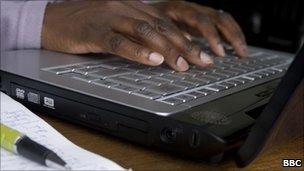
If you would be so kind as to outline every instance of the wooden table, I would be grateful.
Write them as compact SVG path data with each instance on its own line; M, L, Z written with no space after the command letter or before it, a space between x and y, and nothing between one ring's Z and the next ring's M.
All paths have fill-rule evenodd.
M232 158L224 161L219 165L213 166L205 162L197 160L195 161L180 157L175 155L145 147L110 136L90 129L51 117L43 115L39 115L72 142L81 147L88 150L106 157L116 162L126 168L133 168L133 170L207 170L216 169L235 170L236 166ZM303 162L304 142L304 137L300 138L294 139L286 143L268 150L249 166L243 170L280 170L284 169L282 166L282 159L293 158L299 159L300 157ZM297 170L301 170L301 168L296 168ZM295 168L291 169L295 171Z

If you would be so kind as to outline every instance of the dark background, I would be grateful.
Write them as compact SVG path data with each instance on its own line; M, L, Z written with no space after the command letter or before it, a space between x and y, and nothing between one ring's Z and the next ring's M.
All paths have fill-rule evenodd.
M245 33L248 44L258 46L274 49L291 52L295 52L298 50L304 39L303 35L304 31L304 0L199 0L191 0L191 1L215 8L216 9L221 9L233 15L233 16L241 26Z

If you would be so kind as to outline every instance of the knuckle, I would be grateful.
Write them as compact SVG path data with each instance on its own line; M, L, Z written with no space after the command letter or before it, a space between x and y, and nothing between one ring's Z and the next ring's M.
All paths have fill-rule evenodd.
M160 32L166 32L171 31L173 30L171 25L169 24L170 23L160 19L155 19L154 24L155 29Z
M167 45L164 46L163 51L164 53L168 55L172 54L173 50L173 47L172 46L167 44Z
M123 37L119 35L116 35L112 37L109 39L109 47L112 52L117 52L119 50L122 45L124 41L124 38Z
M218 15L219 20L223 22L224 21L230 20L234 17L230 16L232 15L226 12L219 12Z
M144 21L140 21L136 23L134 27L135 32L140 35L148 37L153 37L154 34L152 26L150 26L150 24L148 22Z
M184 44L184 48L187 53L189 53L193 51L194 49L194 45L193 44L189 42L185 42Z
M199 23L203 24L207 24L211 23L211 20L209 16L203 14L197 13L193 13L190 17L192 18L189 18Z
M146 54L144 48L142 47L136 47L134 51L134 57L138 59L142 57Z

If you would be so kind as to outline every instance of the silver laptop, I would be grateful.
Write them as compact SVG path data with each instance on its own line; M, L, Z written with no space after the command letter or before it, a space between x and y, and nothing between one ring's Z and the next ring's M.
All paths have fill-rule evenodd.
M90 127L131 141L150 146L156 146L163 149L195 157L206 157L217 156L229 150L242 139L247 136L248 131L268 102L273 92L293 59L293 54L285 53L253 47L249 47L249 57L245 59L238 59L232 49L227 46L226 50L227 54L225 58L214 57L215 65L207 68L200 68L193 66L186 72L177 72L164 65L159 67L150 67L115 56L107 55L71 55L41 50L26 50L2 52L1 57L1 90L5 92L31 109L41 113L47 114ZM208 45L204 41L196 40L208 54L213 55L208 49Z

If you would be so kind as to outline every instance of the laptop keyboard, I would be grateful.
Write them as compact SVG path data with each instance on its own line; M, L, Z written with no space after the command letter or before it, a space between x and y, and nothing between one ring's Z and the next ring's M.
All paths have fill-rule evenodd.
M284 72L290 64L291 60L286 58L261 52L250 51L250 57L243 59L238 59L231 51L227 56L223 58L218 57L214 59L214 66L206 68L199 68L195 66L191 66L187 72L176 72L166 66L155 67L151 67L125 60L117 57L109 59L83 63L66 66L53 67L46 70L63 77L68 77L99 86L117 90L128 94L142 97L162 102L171 105L177 105L208 96L212 94L217 93L245 84L249 84L255 81L262 79Z

